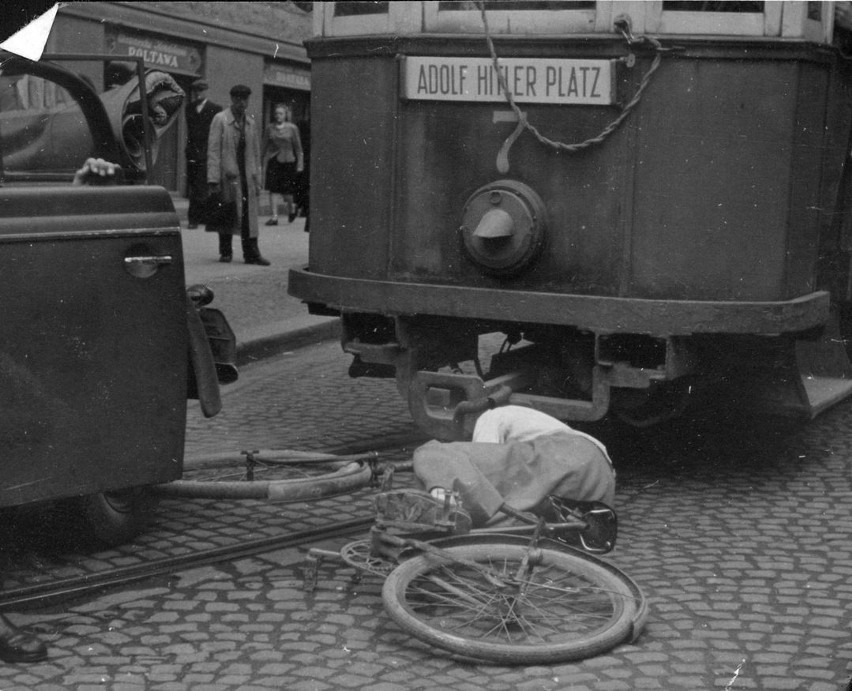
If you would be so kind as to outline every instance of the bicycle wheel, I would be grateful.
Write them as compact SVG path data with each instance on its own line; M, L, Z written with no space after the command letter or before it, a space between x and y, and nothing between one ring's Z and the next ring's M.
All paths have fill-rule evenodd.
M250 477L245 464L245 458L235 453L219 453L187 460L185 478L155 487L159 495L196 498L258 499L279 502L290 502L316 500L354 491L368 486L374 474L367 461L376 454L356 454L345 456L285 450L261 450L254 453Z
M581 554L545 547L532 551L529 565L521 567L529 546L501 542L481 543L443 548L437 553L425 553L403 562L385 580L382 599L389 616L404 630L422 641L457 654L503 664L546 664L581 659L600 654L633 637L645 606L641 592L629 577L604 562Z

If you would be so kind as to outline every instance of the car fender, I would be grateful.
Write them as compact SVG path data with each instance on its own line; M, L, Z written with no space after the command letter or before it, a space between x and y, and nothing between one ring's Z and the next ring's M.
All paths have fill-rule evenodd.
M188 398L198 398L204 417L213 417L221 410L222 406L216 367L205 329L197 310L191 298L187 295L186 304L188 335L189 379Z

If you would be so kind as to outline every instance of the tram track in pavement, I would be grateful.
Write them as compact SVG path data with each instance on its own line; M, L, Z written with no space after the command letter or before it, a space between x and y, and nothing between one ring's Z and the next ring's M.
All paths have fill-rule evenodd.
M0 593L0 611L47 607L109 589L113 589L148 579L166 576L177 571L249 557L282 549L302 546L366 532L374 521L371 514L345 521L336 521L302 530L286 531L282 534L241 541L225 546L194 551L190 553L150 560L126 566L117 566L96 572L61 578L49 578L43 582L31 583L5 589ZM410 434L399 434L324 449L322 453L337 455L355 454L376 451L382 456L391 456L422 442L425 438Z

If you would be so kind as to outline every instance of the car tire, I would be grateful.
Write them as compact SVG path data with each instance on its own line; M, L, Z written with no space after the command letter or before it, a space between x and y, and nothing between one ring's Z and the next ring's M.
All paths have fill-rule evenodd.
M143 487L111 492L99 493L85 496L80 499L81 512L87 528L91 535L106 546L115 546L132 540L147 526L157 505L157 497L147 488Z

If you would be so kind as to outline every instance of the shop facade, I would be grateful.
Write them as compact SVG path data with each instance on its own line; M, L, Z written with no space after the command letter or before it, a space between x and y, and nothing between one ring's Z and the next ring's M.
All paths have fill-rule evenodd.
M285 103L293 109L294 119L302 129L309 131L310 111L310 65L302 42L311 35L312 16L292 2L80 2L61 6L47 45L48 52L67 53L100 53L115 56L115 61L106 67L92 63L78 63L74 68L87 75L100 91L108 89L127 67L121 58L142 57L147 67L168 72L185 91L195 79L204 78L209 84L208 98L224 107L229 104L229 88L239 82L252 88L249 110L260 125L269 122L276 104ZM187 134L184 114L160 139L153 179L172 192L184 194L186 173L184 149Z

